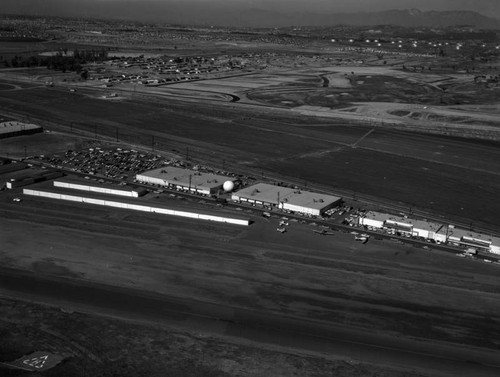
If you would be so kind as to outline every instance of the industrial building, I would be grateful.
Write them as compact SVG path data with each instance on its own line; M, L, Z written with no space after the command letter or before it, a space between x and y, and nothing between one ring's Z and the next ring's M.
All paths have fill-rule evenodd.
M27 165L23 163L12 161L14 162L6 163L0 165L0 175L1 175L9 173L16 171L22 170L27 168Z
M234 178L191 170L168 166L167 166L156 169L135 175L137 181L179 190L194 192L205 195L211 195L216 194L221 189L225 181L234 181Z
M18 122L16 121L9 121L0 123L0 139L5 138L17 136L34 134L43 132L43 128L37 125Z
M455 227L453 226L446 227L446 232L448 243L457 246L468 249L471 248L480 251L490 252L496 254L500 254L500 240L499 238L486 235Z
M466 249L472 249L496 254L500 254L500 238L490 236L455 227L452 225L445 225L422 220L413 219L403 216L399 216L372 211L370 211L359 217L359 225L370 227L376 229L383 229L392 233L407 236L421 238L434 241L438 243L446 243Z
M25 186L36 183L58 178L59 178L65 175L59 171L55 171L37 168L32 168L26 169L25 167L18 165L25 165L20 163L10 164L10 165L14 165L15 168L20 167L21 169L17 170L13 170L0 176L0 187L4 186L8 189L12 189ZM9 167L9 165L3 165L6 167Z
M143 201L139 201L135 198L124 197L116 200L109 200L109 196L105 194L89 193L85 196L70 194L62 188L54 187L53 189L41 188L27 188L23 189L23 194L27 195L47 198L96 205L152 213L202 220L246 226L250 225L250 220L242 218L213 215L209 213L187 211L165 207L160 204L154 205Z
M82 182L81 180L69 178L66 178L54 181L54 186L64 188L83 191L107 194L111 195L131 197L139 197L145 195L147 192L147 190L142 188L136 188L128 186L118 186L109 184L94 182L90 183Z
M421 220L411 219L407 217L373 211L369 211L359 218L359 225L370 227L377 229L384 229L395 234L399 234L405 236L409 236L433 240L437 242L446 242L446 234L439 233L442 228L443 230L443 225L436 223Z
M339 204L343 200L339 197L306 191L263 183L259 183L233 193L231 197L233 201L253 204L271 207L277 207L281 209L293 212L316 216L319 216L329 209Z

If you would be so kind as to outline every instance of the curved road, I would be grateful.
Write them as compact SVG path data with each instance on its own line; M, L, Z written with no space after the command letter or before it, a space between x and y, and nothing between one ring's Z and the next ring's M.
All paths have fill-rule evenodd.
M303 351L343 356L348 360L355 360L413 370L436 373L445 376L472 376L479 377L500 375L500 363L497 352L492 350L467 348L457 345L400 338L317 322L270 313L259 312L217 304L167 296L145 291L111 286L57 276L42 275L20 270L0 268L0 294L8 297L44 303L76 311L181 327L191 330L207 332L217 335L294 348Z

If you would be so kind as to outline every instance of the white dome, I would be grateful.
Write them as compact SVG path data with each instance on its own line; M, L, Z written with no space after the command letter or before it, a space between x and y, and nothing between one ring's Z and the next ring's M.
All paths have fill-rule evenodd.
M234 183L231 181L226 181L225 183L224 181L223 187L224 191L229 192L233 190L234 188Z

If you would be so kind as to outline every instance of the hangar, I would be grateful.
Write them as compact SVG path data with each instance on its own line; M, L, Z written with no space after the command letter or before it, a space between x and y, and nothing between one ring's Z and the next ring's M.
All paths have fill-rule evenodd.
M225 181L234 181L234 178L191 170L168 166L152 170L136 175L136 180L138 181L180 190L194 192L205 195L211 195L215 194L221 189Z
M277 207L281 209L304 214L319 216L329 209L339 204L342 200L340 197L279 186L264 183L260 183L243 189L233 194L231 200L238 202L245 202L264 206Z

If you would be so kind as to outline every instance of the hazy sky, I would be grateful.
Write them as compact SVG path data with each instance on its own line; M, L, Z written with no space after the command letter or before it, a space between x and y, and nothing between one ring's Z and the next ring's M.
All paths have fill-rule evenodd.
M309 20L313 20L314 14L327 15L335 13L346 13L384 11L390 9L407 9L414 8L424 11L435 10L439 11L448 10L468 10L475 11L484 15L500 19L500 0L0 0L0 13L15 13L20 14L87 16L93 17L106 16L113 18L138 19L138 18L159 20L168 19L170 23L176 21L170 18L178 17L180 23L192 19L194 23L203 23L203 19L216 22L223 20L225 16L230 21L238 14L248 14L249 10L253 10L255 20L259 21L259 13L254 10L269 11L283 15L310 15ZM178 16L182 10L184 17Z
M272 6L300 8L310 10L345 12L372 11L392 9L397 9L416 8L423 11L428 10L473 10L490 16L494 15L500 17L500 0L305 0L301 1L289 0L224 0L228 2L238 2L260 6L264 4L268 7ZM202 0L206 2L212 0ZM170 0L161 0L165 2Z
M362 11L372 11L392 9L399 9L416 8L423 11L428 10L473 10L488 16L500 17L500 0L218 0L218 2L237 3L264 8L288 8L313 11L355 12ZM102 2L121 1L119 0L97 0ZM173 0L157 0L155 1L168 2ZM213 0L194 0L197 1L209 2ZM96 0L80 0L83 2Z

